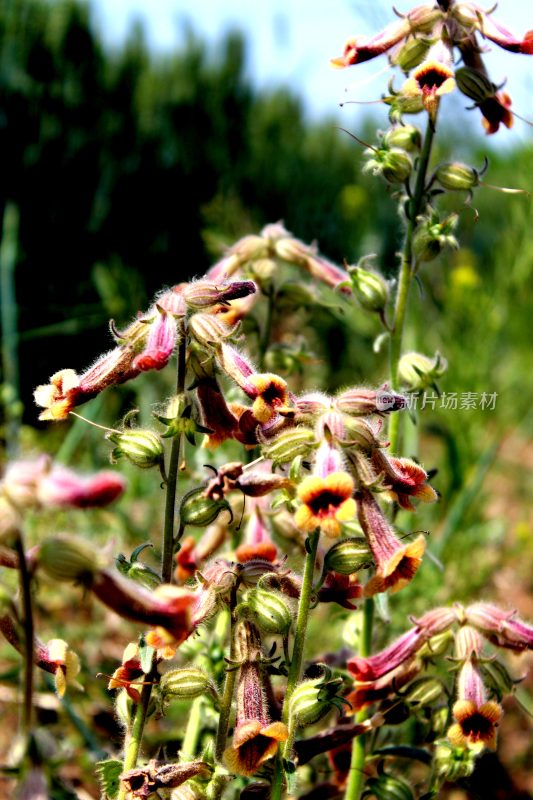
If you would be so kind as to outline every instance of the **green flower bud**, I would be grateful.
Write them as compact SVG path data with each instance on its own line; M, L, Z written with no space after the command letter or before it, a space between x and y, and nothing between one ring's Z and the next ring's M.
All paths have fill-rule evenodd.
M339 700L337 693L342 686L343 682L341 678L326 680L322 677L318 679L304 681L296 687L291 697L289 709L290 716L296 725L302 727L314 724L331 711L332 706L338 707Z
M60 535L48 538L40 545L38 560L40 565L49 577L58 581L77 581L90 582L91 578L101 567L95 548L85 541L64 535Z
M412 169L412 161L410 157L404 150L397 148L382 148L378 150L372 150L364 154L370 157L370 159L363 169L363 172L371 172L375 175L382 175L384 179L393 184L400 183L404 183L410 176Z
M311 429L300 426L293 429L286 431L267 444L262 446L261 451L263 457L272 461L277 464L289 463L299 456L307 457L317 445L315 434Z
M388 301L389 291L388 283L382 276L375 272L370 271L359 266L355 266L349 269L354 294L361 306L367 310L379 312L383 311L386 306Z
M461 67L455 71L455 78L457 86L464 95L471 99L477 104L481 103L496 94L497 88L484 73L469 67Z
M149 589L154 589L161 584L161 578L155 571L148 566L139 562L137 562L130 565L125 572L126 576Z
M216 689L213 683L207 675L200 669L193 667L172 670L164 674L161 678L160 685L160 689L163 705L164 706L174 699L182 699L191 700L208 693L216 697Z
M434 759L434 766L437 773L440 777L452 782L465 778L472 774L475 764L476 751L465 748L455 748L447 742L443 741L438 743L435 750Z
M269 634L286 634L289 630L292 623L293 615L287 600L279 593L257 588L249 591L244 601L238 607L237 614L252 621L262 632Z
M414 800L414 796L408 783L402 779L383 773L378 777L369 779L365 785L365 792L374 796L379 800Z
M112 452L111 457L112 464L123 456L133 464L141 469L145 469L160 465L163 461L164 449L159 436L153 431L141 429L134 429L121 432L114 432L107 435L107 439L117 445Z
M385 133L383 140L384 144L391 148L398 148L410 152L419 150L421 145L421 133L419 129L411 125L396 125Z
M412 391L420 391L434 384L436 380L444 374L447 368L447 361L437 352L433 358L414 352L409 352L402 356L399 363L398 374L400 383Z
M370 567L373 563L372 556L368 545L364 537L354 537L340 540L329 549L325 556L324 565L326 569L332 571L345 575L350 575L360 570Z
M468 165L457 162L440 165L435 174L435 178L440 185L444 188L451 191L470 190L479 185L479 175L477 171Z
M404 693L402 693L402 699L407 703L417 707L430 705L446 696L446 692L442 683L437 678L429 677L425 677L412 682Z
M431 715L431 729L435 738L442 736L444 736L449 726L449 711L448 706L441 706L441 707L434 709Z
M205 491L204 487L198 487L185 494L181 502L180 509L180 520L183 525L192 525L198 527L206 527L215 521L222 511L227 510L233 519L231 508L227 500L224 498L217 500L205 496Z
M431 45L429 41L416 37L409 37L395 56L391 59L392 63L400 67L406 74L419 65L424 61L429 49Z
M428 262L436 258L442 251L446 247L457 248L458 244L456 239L453 235L453 231L457 224L458 218L458 214L452 214L440 223L437 215L433 214L430 218L419 218L419 223L413 241L413 251L418 261L424 262Z
M442 656L449 650L450 646L454 639L453 635L451 631L443 631L442 633L438 634L425 643L419 651L418 654L420 658L426 658L430 660L438 656Z
M117 693L115 700L115 712L118 719L126 728L129 728L135 708L135 704L124 688L121 691Z
M192 337L203 346L216 346L233 335L236 331L238 327L238 323L234 326L230 327L220 320L216 315L199 312L190 317L189 324L189 331Z
M496 660L487 660L481 666L485 684L487 688L491 690L500 701L503 696L513 693L515 690L515 686L519 681L512 678L504 664Z

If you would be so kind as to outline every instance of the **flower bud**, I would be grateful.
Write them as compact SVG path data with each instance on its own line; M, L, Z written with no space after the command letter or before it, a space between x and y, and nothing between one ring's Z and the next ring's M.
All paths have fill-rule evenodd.
M447 742L443 741L438 743L435 750L434 761L435 770L440 777L452 782L465 778L472 774L475 763L476 751L468 748L455 748Z
M497 660L487 660L482 665L482 670L485 686L499 699L506 695L513 693L515 690L515 684L520 682L512 678L504 664Z
M477 104L482 103L496 94L497 88L490 80L487 75L480 71L469 67L461 67L455 71L455 78L457 86L464 95L471 99Z
M113 450L111 456L112 463L123 456L134 465L140 468L145 469L160 465L163 461L164 449L159 436L153 431L142 429L120 431L107 434L107 439L117 445Z
M210 525L215 521L222 511L227 510L232 515L231 509L228 502L224 498L214 499L211 497L206 497L204 487L198 487L185 494L181 502L180 509L180 520L182 524L203 527Z
M59 581L75 581L90 582L91 578L101 567L93 546L79 539L60 534L56 536L45 539L40 546L38 562L50 578Z
M350 575L360 570L370 567L373 563L371 552L364 537L354 537L340 540L329 549L325 556L324 565L327 570L333 571L345 575Z
M403 72L407 73L422 63L425 59L431 45L429 41L416 37L409 37L401 47L396 55L391 58L392 63L400 67Z
M413 250L417 260L421 262L428 262L436 258L442 251L446 247L457 248L458 244L456 239L453 235L453 231L456 226L458 219L458 214L450 214L447 218L440 222L437 215L433 214L429 219L419 218L419 224L413 239Z
M421 145L421 133L419 129L412 125L396 125L385 133L383 140L384 144L391 148L398 148L410 152L419 150Z
M470 190L479 185L479 176L477 171L468 165L457 162L453 163L442 164L437 170L435 174L435 178L440 185L444 188L451 191Z
M208 693L216 697L216 690L212 682L206 674L201 670L195 667L189 667L187 668L172 670L166 673L161 677L160 686L161 695L164 706L174 699L182 699L191 700Z
M278 593L256 588L248 593L245 600L238 607L238 614L249 619L263 632L269 634L286 634L290 628L293 616L289 605L284 597Z
M398 373L400 382L413 391L419 391L424 389L431 385L444 374L447 368L447 361L437 352L433 359L419 353L411 352L403 355L400 359Z
M314 724L330 712L333 705L337 706L339 702L337 694L343 683L341 678L330 680L322 678L303 681L295 689L291 697L289 708L290 717L297 725L303 727Z
M282 433L277 437L261 448L262 455L267 459L271 460L276 464L282 464L292 461L299 456L308 457L311 451L317 444L314 432L308 428L302 427L297 427L289 430Z
M229 338L236 332L238 325L231 327L219 320L216 315L205 313L196 313L189 319L189 331L192 337L202 345L209 347L217 346L224 340Z
M443 698L442 697L447 695L441 681L436 678L430 677L424 677L412 682L406 691L402 696L406 703L417 707L424 706L428 706Z
M127 691L124 689L117 693L115 700L115 713L119 722L127 728L130 726L135 707L133 699L129 696Z
M437 634L429 639L421 648L418 654L420 658L432 661L435 657L444 655L448 651L453 640L453 635L451 631L447 630Z
M195 311L210 307L219 304L227 304L232 300L245 297L257 291L255 285L252 281L236 281L219 287L215 283L204 280L199 280L187 284L183 290L183 296L188 307Z
M414 800L414 796L408 783L402 779L383 773L378 777L369 779L365 785L365 790L378 800Z
M412 161L409 155L405 151L398 148L383 148L379 150L372 150L364 155L369 155L370 159L362 170L365 172L371 171L373 175L382 175L384 179L390 183L404 183L410 176L412 169Z
M367 310L379 312L383 311L388 301L389 290L387 282L382 276L375 272L372 272L359 266L355 266L349 269L354 294L361 306Z

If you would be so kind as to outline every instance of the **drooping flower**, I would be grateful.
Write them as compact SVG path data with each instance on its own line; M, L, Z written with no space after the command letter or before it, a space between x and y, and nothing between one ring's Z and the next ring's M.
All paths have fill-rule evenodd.
M149 328L146 342L142 350L134 359L132 367L140 371L159 370L166 366L172 355L178 339L176 320L174 316L159 305L156 305L156 312L151 319L146 320L146 324Z
M119 689L124 689L128 695L135 703L139 703L141 698L138 686L139 680L144 673L141 664L139 652L137 643L132 642L127 645L124 651L121 665L113 673L108 683L108 690Z
M503 714L501 706L497 702L487 700L486 692L481 675L477 666L473 659L467 659L461 668L458 678L457 690L458 700L454 703L452 711L455 722L449 729L447 735L451 743L457 747L466 747L477 750L487 747L492 749L496 748L496 730Z
M370 596L390 589L394 593L411 581L420 566L425 549L425 540L423 535L419 535L414 541L405 544L400 541L384 516L371 493L367 490L362 490L356 495L357 503L358 519L371 549L377 569L375 576L365 585L365 595Z
M253 506L246 527L242 543L236 549L236 558L241 563L247 562L256 558L265 559L270 562L274 562L278 556L278 550L271 538L270 532L265 522L258 500L253 500Z
M506 611L493 604L481 602L469 606L464 613L469 624L474 626L493 643L500 647L521 651L528 649L533 649L533 626L516 617L516 611Z
M354 481L350 474L343 470L342 457L338 450L325 440L317 451L313 474L302 481L297 490L297 495L302 504L297 510L294 518L296 526L307 533L320 528L326 536L334 538L340 535L340 523L352 519L356 512L356 505L353 497Z
M255 774L262 765L276 754L279 743L287 739L288 731L285 724L271 719L267 698L270 693L266 685L267 677L261 662L261 647L259 633L253 625L244 621L239 627L237 633L237 659L240 663L237 691L237 718L231 746L225 750L224 759L229 769L239 775L250 776Z
M414 511L415 509L409 498L413 497L424 502L435 502L438 498L437 492L427 483L428 473L418 464L410 459L387 456L382 449L375 448L372 454L372 461L378 473L383 472L384 476L383 485L391 499L397 501L401 507L407 510Z

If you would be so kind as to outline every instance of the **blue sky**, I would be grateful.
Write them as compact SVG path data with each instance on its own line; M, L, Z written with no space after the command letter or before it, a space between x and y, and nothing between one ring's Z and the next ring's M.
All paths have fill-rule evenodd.
M123 41L134 19L140 19L144 22L149 43L156 51L169 52L182 42L182 23L186 18L213 48L228 28L240 28L247 36L250 75L256 84L263 87L282 83L290 85L304 98L308 112L313 118L339 113L341 120L347 111L339 111L339 103L348 99L369 100L378 99L390 77L385 57L345 70L335 70L329 67L329 58L340 55L346 39L357 33L370 34L394 19L392 5L381 0L366 3L362 0L191 0L92 0L96 21L106 41L111 45ZM508 79L507 88L513 99L513 110L525 117L530 112L533 89L533 57L508 53L494 46L485 58L494 83ZM522 34L531 26L529 4L523 0L501 0L494 17L515 33ZM516 119L514 129L498 134L509 144L531 139L531 128ZM397 0L395 7L400 11L407 11L416 1ZM354 117L355 106L347 106L350 122Z

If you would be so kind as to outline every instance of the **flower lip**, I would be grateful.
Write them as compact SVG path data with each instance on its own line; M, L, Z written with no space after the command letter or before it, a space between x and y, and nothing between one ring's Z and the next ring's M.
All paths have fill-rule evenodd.
M461 747L479 748L485 746L493 749L496 744L496 729L503 713L500 705L492 700L478 706L473 700L458 700L453 707L453 716L457 722L448 730L448 737L454 746Z
M355 501L352 497L354 486L353 480L347 472L333 472L325 477L313 476L304 479L298 490L298 496L303 504L297 511L295 517L295 523L301 530L310 531L320 526L326 535L333 537L339 536L340 530L340 522L349 520L355 516L356 510Z
M413 73L413 77L418 83L422 91L433 91L440 88L449 79L454 77L453 71L448 67L443 64L436 61L428 61L418 67Z

